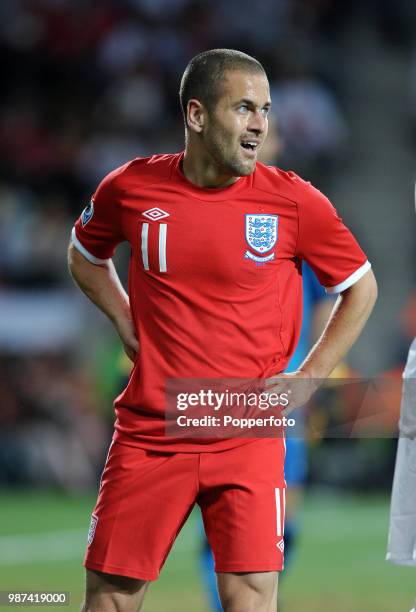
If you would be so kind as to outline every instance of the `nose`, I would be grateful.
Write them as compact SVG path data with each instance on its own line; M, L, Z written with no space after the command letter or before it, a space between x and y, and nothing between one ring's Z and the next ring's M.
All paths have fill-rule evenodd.
M251 112L249 122L247 127L249 131L257 135L261 134L265 131L266 123L267 118L261 111Z

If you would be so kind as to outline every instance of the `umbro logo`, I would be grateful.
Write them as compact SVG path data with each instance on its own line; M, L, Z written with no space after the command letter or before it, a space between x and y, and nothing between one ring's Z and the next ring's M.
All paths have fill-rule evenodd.
M154 207L142 213L144 217L145 217L151 220L160 220L170 215L166 212L159 208L155 207Z
M276 545L283 554L284 548L284 541L282 538Z

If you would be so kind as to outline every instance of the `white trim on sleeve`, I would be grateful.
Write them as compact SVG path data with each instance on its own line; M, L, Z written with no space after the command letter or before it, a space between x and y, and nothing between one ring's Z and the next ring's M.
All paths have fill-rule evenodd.
M76 236L75 227L73 227L71 234L71 240L75 247L87 260L93 264L97 265L106 263L109 259L101 259L94 256L90 253L85 248L80 242Z
M350 287L363 277L366 272L372 267L368 259L365 263L346 279L342 282L332 287L326 287L325 289L328 294L333 294L342 292Z

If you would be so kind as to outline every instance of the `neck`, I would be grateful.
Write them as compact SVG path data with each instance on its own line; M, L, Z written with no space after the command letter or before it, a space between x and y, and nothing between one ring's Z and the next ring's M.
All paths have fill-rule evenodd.
M231 175L226 173L221 170L206 150L194 145L187 144L183 161L183 165L182 169L185 176L188 180L199 187L210 188L220 188L229 186L235 183L240 177Z

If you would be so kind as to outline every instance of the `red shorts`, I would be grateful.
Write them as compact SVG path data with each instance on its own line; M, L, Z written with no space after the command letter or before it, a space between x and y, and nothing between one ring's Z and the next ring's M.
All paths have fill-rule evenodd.
M283 438L256 440L223 452L177 453L164 453L149 451L116 442L112 444L102 478L98 499L92 517L85 562L88 569L145 580L155 580L180 530L196 502L200 506L208 540L212 548L217 572L244 572L281 571L283 567L283 535L285 496L284 465L285 446Z

